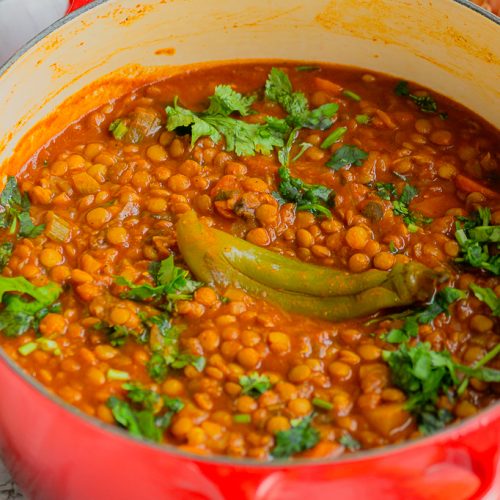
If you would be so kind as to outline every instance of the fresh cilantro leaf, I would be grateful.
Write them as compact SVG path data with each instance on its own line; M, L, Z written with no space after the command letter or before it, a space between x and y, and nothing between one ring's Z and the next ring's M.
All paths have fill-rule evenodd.
M361 166L368 156L368 153L357 147L353 145L344 145L337 150L331 158L325 165L329 167L336 171L337 171L346 166Z
M433 97L428 95L423 96L419 96L411 93L409 87L408 82L402 81L395 86L394 92L399 96L407 97L413 101L417 106L422 111L426 113L436 113L438 110L437 104Z
M297 422L293 422L291 428L285 431L279 431L275 436L275 445L271 452L272 456L276 458L286 458L314 447L320 441L320 435L318 430L311 426L313 416L311 415Z
M432 219L409 209L409 204L418 194L418 189L408 184L405 185L399 198L394 184L388 183L376 183L375 185L376 193L380 198L388 201L392 201L394 213L402 217L410 232L416 232L421 224L429 224L432 220Z
M286 142L285 146L278 151L278 160L283 167L288 167L290 162L290 155L293 144L298 135L299 129L295 127L291 132Z
M282 147L284 143L284 137L273 127L268 124L253 124L222 114L210 114L208 110L201 113L196 113L181 107L176 97L172 106L167 106L166 110L167 116L167 129L171 131L181 127L191 127L191 142L192 146L200 137L209 136L215 142L219 142L224 136L227 151L235 151L238 156L249 156L257 153L270 154L275 147ZM221 105L220 101L217 106Z
M466 297L466 293L461 290L449 287L445 287L444 289L436 293L430 303L423 309L413 314L406 316L403 326L400 328L390 330L387 334L383 335L383 339L390 343L400 343L408 341L412 337L414 338L418 336L418 324L430 324L439 314L444 313L449 316L449 306L456 301Z
M235 91L228 85L218 85L215 89L214 95L210 97L210 105L206 112L208 115L217 115L228 116L233 113L236 112L243 116L247 116L252 113L251 107L256 98L255 96L245 96Z
M10 242L5 242L0 244L0 271L3 270L8 263L10 259L13 249L14 245Z
M184 404L181 400L163 397L151 390L143 388L142 386L130 383L127 383L122 386L127 392L126 397L128 401L113 396L108 399L107 405L111 410L116 422L129 431L129 433L137 437L156 442L161 442L163 433L170 425L173 415L183 408Z
M33 238L42 233L45 227L44 225L34 225L30 216L30 202L27 194L21 195L15 177L10 176L0 196L0 208L4 210L0 214L0 228L9 228L9 233L14 234L18 228L19 236Z
M37 287L33 285L23 277L18 277L12 278L0 276L0 300L5 307L0 311L0 331L7 336L17 336L21 335L31 328L37 329L40 320L59 306L54 304L62 291L60 287L54 283L49 283L47 286ZM33 300L29 301L23 298L22 295L29 295Z
M174 360L170 364L170 366L175 369L180 369L185 367L191 364L198 372L202 372L206 365L206 360L203 356L199 356L193 355L189 353L183 353L177 355Z
M397 197L397 193L395 185L391 183L386 183L377 182L375 185L376 192L379 197L384 200L389 201Z
M418 414L418 419L419 423L418 430L424 435L430 435L442 429L453 420L453 414L446 409L442 408L438 408L432 405L429 405L421 409Z
M189 300L192 296L193 292L203 284L193 280L189 276L189 271L183 269L175 266L173 256L171 256L166 259L150 267L150 273L155 282L155 286L146 283L142 284L135 284L121 276L115 277L115 281L118 285L127 287L130 289L122 295L125 297L137 301L143 301L151 299L157 300L163 297L167 299L167 304L169 305L178 300Z
M115 139L118 140L122 140L128 132L129 130L128 126L125 123L122 119L115 119L109 126L109 130L112 134Z
M146 365L146 368L150 377L154 380L160 382L165 380L167 376L168 372L168 367L165 356L160 352L154 352L151 356Z
M280 167L278 171L279 178L278 193L273 193L273 196L281 203L291 202L296 204L298 211L309 211L315 215L322 215L331 218L331 213L330 208L334 202L334 192L325 186L308 184L298 178L292 177L288 168Z
M265 86L265 92L266 98L281 105L289 116L285 119L291 127L325 130L329 128L332 124L332 117L338 110L338 104L334 103L327 103L313 110L309 110L309 104L305 95L301 92L293 92L293 88L289 78L285 72L277 68L272 68L268 76Z
M256 398L271 388L271 383L268 377L264 375L260 375L256 372L251 373L253 374L248 375L244 375L239 378L239 383L242 388L242 393L250 396Z
M469 286L472 291L477 298L486 304L491 309L494 316L500 316L500 299L491 288L485 288L475 284L476 283L471 283Z
M473 214L470 218L459 217L456 226L455 237L460 246L461 254L455 261L488 271L495 275L500 275L500 254L494 254L490 253L490 246L500 251L500 226L490 226L491 214L490 209L481 207L478 211Z
M392 382L404 391L408 398L405 407L415 415L420 426L421 432L426 433L432 432L444 426L449 420L449 415L436 407L438 396L452 390L460 393L470 376L486 382L500 382L500 370L484 367L487 362L500 353L500 344L474 366L466 366L455 363L448 351L437 352L432 350L429 343L418 343L415 347L410 347L406 344L401 344L397 351L383 351L383 359L390 365ZM457 372L463 373L466 377L460 386Z
M339 438L339 443L346 448L351 451L357 451L361 449L361 444L348 433L343 435Z
M286 112L297 120L308 112L309 108L308 102L306 96L300 92L294 92L290 80L285 72L277 68L272 68L268 76L265 86L265 92L267 99L276 102L281 105ZM300 123L295 123L295 125L300 125Z

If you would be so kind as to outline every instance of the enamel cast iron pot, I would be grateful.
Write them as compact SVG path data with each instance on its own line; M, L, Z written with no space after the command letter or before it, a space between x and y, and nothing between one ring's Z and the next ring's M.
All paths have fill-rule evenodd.
M469 107L499 128L498 85L500 78L499 20L463 1L443 0L274 0L267 2L248 0L99 0L56 23L0 69L0 162L2 176L16 173L25 161L48 139L84 113L130 90L131 78L146 83L179 71L179 65L238 59L288 59L331 62L368 68L420 83ZM500 404L428 438L336 459L277 461L272 464L218 457L201 457L134 439L121 430L88 417L48 393L0 352L0 451L13 476L28 497L47 500L180 499L293 499L314 498L363 499L439 499L500 498ZM44 125L30 129L43 119Z

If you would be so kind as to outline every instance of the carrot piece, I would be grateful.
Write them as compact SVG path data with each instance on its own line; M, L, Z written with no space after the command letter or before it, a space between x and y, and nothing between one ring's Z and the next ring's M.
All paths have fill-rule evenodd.
M458 174L455 178L455 184L459 189L468 193L477 192L482 194L488 198L499 198L500 194L492 190L478 182L462 174Z
M344 87L329 80L317 77L314 80L316 85L319 89L332 94L337 95L341 93Z
M379 109L376 109L375 112L380 119L388 128L392 129L396 129L398 127L397 126L390 117L387 113Z

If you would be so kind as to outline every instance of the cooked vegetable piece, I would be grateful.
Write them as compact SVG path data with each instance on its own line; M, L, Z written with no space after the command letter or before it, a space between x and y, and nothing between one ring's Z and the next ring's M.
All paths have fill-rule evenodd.
M236 285L255 295L263 297L289 311L319 317L333 321L367 315L385 308L407 305L416 301L428 299L432 294L439 275L416 263L395 266L391 272L374 271L356 274L350 274L339 271L298 262L261 248L217 230L206 227L197 218L193 211L182 214L177 224L178 245L185 260L194 274L204 281L222 286Z
M347 131L347 127L339 127L329 134L329 135L321 144L321 148L325 149L328 148L338 141L344 136Z
M17 181L15 177L10 176L0 196L0 208L3 209L0 213L0 228L4 229L9 228L9 233L14 234L18 231L19 236L33 238L41 234L46 226L42 225L34 225L30 216L30 202L27 194L21 194L18 187Z
M56 214L52 213L49 217L49 222L47 223L46 232L47 237L56 242L61 243L66 243L70 239L71 231L69 223L62 218Z

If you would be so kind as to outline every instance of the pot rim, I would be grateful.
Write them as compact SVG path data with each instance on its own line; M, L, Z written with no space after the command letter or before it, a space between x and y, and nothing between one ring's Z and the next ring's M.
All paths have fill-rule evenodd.
M386 457L406 450L410 451L432 444L445 441L454 435L464 433L469 427L474 428L488 425L500 417L500 401L461 422L450 425L430 436L424 436L405 442L361 451L333 458L296 458L291 461L287 459L277 459L270 461L260 461L256 459L244 458L233 458L222 455L205 456L184 451L171 444L159 444L141 439L130 434L124 429L104 422L95 417L91 417L52 393L36 379L28 374L4 352L0 346L0 360L26 383L55 405L68 412L73 416L84 421L88 425L125 441L140 446L144 446L156 452L176 455L183 459L203 463L207 465L222 465L236 468L271 469L295 468L300 467L330 466L339 463L355 463L360 461ZM0 79L19 58L50 34L82 14L111 0L95 0L56 21L25 44L0 67ZM469 9L500 26L500 17L467 0L451 0Z

